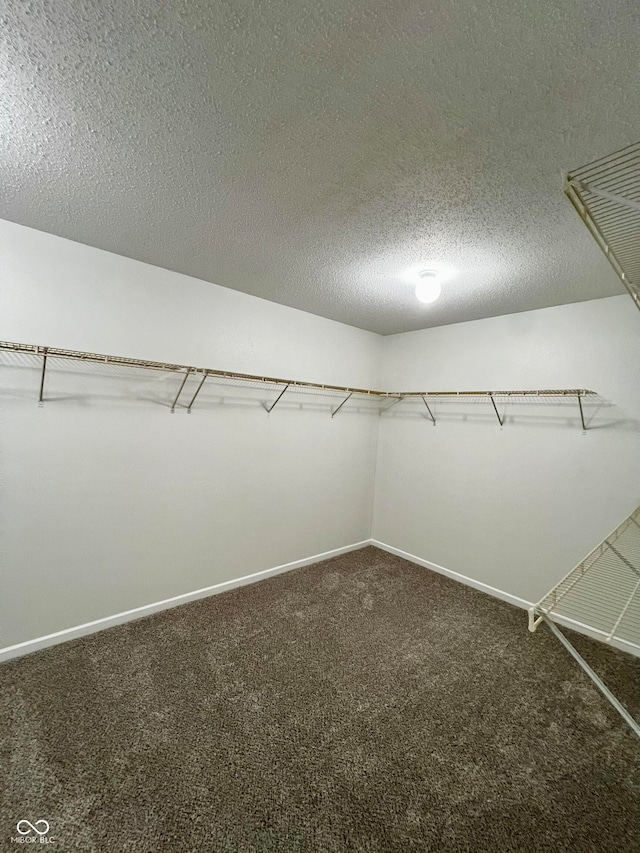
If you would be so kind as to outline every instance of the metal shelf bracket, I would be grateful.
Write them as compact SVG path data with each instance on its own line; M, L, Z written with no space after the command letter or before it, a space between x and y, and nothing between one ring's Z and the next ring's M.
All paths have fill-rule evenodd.
M552 620L545 615L543 615L542 619L550 630L562 644L569 653L591 679L604 696L626 722L638 738L640 738L640 725L609 689L559 629Z
M331 417L333 418L340 410L351 397L353 393L354 392L350 392L346 398L340 403L336 409L332 411Z
M566 636L560 630L557 624L580 627L597 636L605 644L612 643L636 655L640 649L640 622L635 616L640 594L640 566L638 562L640 543L640 506L604 539L536 604L529 608L528 629L533 633L543 621L565 647L636 734L640 737L640 722L630 714L583 659Z
M194 403L200 391L203 386L208 374L209 373L205 372L187 408L187 414L191 414L191 410Z
M278 396L274 402L270 407L266 408L267 414L270 414L285 393L288 389L289 388L289 384L287 384L282 391Z
M504 421L501 419L494 399L493 394L489 394L495 413L501 428L504 424Z
M47 350L46 346L43 350L43 360L41 377L39 393L39 401L38 399L39 406L43 406L43 396L45 380L45 376L47 363Z
M584 182L576 181L568 181L581 193L587 192L600 197L617 203L636 211L640 212L640 202L625 197L616 193L613 193Z
M579 393L577 396L580 413L583 434L586 433L587 429L585 422L583 409L582 402L582 395Z
M177 394L175 398L171 407L170 411L173 415L176 405L184 387L191 372L190 370L187 370L184 377Z
M426 407L432 422L433 426L437 425L436 424L436 421L432 412L428 404L425 396L422 396L422 398L423 402Z

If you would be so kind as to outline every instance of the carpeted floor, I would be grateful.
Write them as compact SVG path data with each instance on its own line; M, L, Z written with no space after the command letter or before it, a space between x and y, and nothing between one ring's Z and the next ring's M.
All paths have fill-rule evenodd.
M0 666L2 754L0 851L16 850L17 820L48 820L56 850L151 853L346 852L405 853L420 851L617 853L640 850L640 744L547 629L529 635L524 612L371 547L356 552L96 634ZM576 644L623 701L637 714L640 701L640 661L573 634Z

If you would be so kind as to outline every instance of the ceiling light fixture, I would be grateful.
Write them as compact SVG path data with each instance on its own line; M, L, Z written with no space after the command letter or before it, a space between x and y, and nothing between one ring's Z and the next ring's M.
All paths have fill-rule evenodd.
M419 280L416 286L415 293L417 299L421 302L426 304L435 302L439 297L441 293L440 273L434 269L425 269L418 273Z

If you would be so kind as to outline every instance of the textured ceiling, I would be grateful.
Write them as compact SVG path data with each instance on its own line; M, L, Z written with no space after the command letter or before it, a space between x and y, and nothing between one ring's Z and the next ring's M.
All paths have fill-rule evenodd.
M111 0L1 0L0 131L2 143L0 217L374 331L391 333L621 293L623 288L562 194L562 172L640 138L640 103L637 0L549 0L524 4L506 0L442 0L435 2L324 0L215 0L137 0L132 4ZM458 269L437 304L421 305L402 276L406 269L434 261Z

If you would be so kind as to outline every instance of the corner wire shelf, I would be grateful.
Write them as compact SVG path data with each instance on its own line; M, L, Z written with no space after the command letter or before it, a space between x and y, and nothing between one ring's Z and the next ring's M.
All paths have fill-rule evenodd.
M568 173L565 179L565 193L605 255L636 305L640 310L640 141Z
M448 401L463 399L489 401L500 426L504 425L504 414L501 418L497 403L509 400L552 400L574 401L578 408L583 432L587 431L583 402L590 400L602 402L597 393L586 389L509 390L505 391L420 391L392 392L271 377L171 363L108 355L37 345L0 341L0 352L42 357L38 402L43 405L45 398L45 384L48 364L51 359L59 359L174 373L183 376L169 410L174 413L188 381L191 377L198 379L194 394L187 398L189 402L180 406L190 413L207 378L237 385L266 388L278 394L270 406L264 406L269 414L288 391L303 391L341 395L343 399L330 415L334 417L352 397L373 399L379 402L387 402L383 412L405 399L421 400L432 424L436 425L436 419L429 403L435 400Z
M620 703L557 627L556 621L573 623L578 627L586 627L598 634L604 642L618 641L630 651L640 654L640 506L554 587L548 594L529 610L529 630L533 632L541 622L545 623L583 668L640 739L640 725Z

